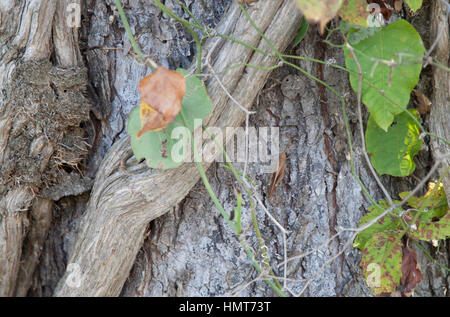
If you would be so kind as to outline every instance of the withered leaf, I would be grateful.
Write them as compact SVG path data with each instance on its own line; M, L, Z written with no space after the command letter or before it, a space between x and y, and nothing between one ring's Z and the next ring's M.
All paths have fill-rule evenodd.
M402 264L401 268L402 274L400 281L402 288L402 295L407 297L411 296L414 289L423 278L422 273L420 269L420 266L417 261L417 255L416 251L409 247L405 247L403 250Z
M418 102L418 104L417 109L420 114L425 114L430 112L431 108L431 102L423 93L418 90L414 89L413 91L415 95Z
M326 24L332 19L336 16L337 12L340 8L343 0L296 0L298 6L302 11L306 19L311 22L320 24L320 30L323 35Z
M280 183L284 176L284 172L286 165L287 155L286 157L286 152L283 152L279 157L277 170L272 174L271 186L270 187L268 195L268 198L270 198L274 191L277 185Z
M176 117L182 106L182 100L186 90L186 82L184 76L180 73L160 66L156 71L145 77L141 80L138 89L141 97L140 104L141 129L137 134L138 139L144 132L159 130L168 126Z
M397 13L398 13L402 10L402 6L403 0L395 0L394 4L394 8Z

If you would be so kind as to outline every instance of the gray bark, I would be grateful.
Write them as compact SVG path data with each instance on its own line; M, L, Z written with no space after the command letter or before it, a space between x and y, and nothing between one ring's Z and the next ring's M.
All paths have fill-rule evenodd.
M62 97L57 105L64 108L69 97L79 114L55 131L64 131L59 143L82 148L79 152L63 152L49 141L38 147L41 133L28 134L25 144L30 153L38 153L33 165L46 167L44 173L27 173L27 186L18 186L20 173L12 174L12 180L0 188L1 223L0 232L0 295L65 296L212 296L232 294L255 296L274 296L271 289L262 281L250 282L258 276L230 230L218 212L201 183L195 165L189 164L165 172L150 170L133 158L125 128L128 113L138 104L137 84L148 71L129 54L131 47L111 0L88 0L82 3L83 20L81 30L67 28L64 22L65 5L73 1L45 2L36 1L0 3L1 31L0 83L10 94L14 89L15 67L31 61L48 72L26 82L32 91L46 92L49 98L56 98L41 83L54 83L53 94ZM369 204L350 172L348 149L339 99L323 87L286 65L271 72L241 67L219 76L235 99L258 113L251 116L250 127L280 126L280 150L289 149L286 174L271 198L267 197L271 175L262 172L259 165L251 163L247 172L255 181L265 205L279 222L290 231L287 240L288 257L315 249L342 227L356 227ZM123 2L131 26L144 52L166 67L189 67L194 57L194 47L190 36L182 26L167 17L149 1L128 0ZM360 256L356 249L350 249L323 270L306 289L305 296L363 296L369 294L358 265ZM268 51L268 47L243 16L236 5L229 2L190 1L186 3L203 23L250 44ZM285 50L299 25L301 14L290 0L260 1L249 8L250 14L264 33L281 51ZM257 65L271 66L277 61L232 42L211 38L204 46L204 56L212 50L212 64L216 72L236 63L246 62ZM301 281L287 283L296 292L335 254L347 239L342 236L311 256L289 263L287 277ZM220 127L241 125L245 114L232 103L214 79L205 82L215 109L205 124ZM302 61L297 64L345 94L352 132L356 130L355 102L346 74L329 67ZM0 159L10 158L15 139L26 133L25 128L14 134L18 120L10 96L0 95ZM283 239L281 233L258 207L257 216L275 273L283 277L283 268L275 265L283 260ZM212 187L229 212L233 209L234 189L238 186L230 173L218 164L211 164L207 174ZM430 264L422 253L421 262L426 277L416 290L417 296L443 296L448 288L448 273ZM341 51L323 45L316 28L311 28L295 53L345 64ZM415 176L400 180L383 177L383 181L392 193L411 189L419 178L423 177L432 162L424 150L420 155ZM357 172L373 196L377 199L384 199L364 163L359 135L355 132L353 136ZM261 262L259 247L252 233L248 206L244 204L243 221L249 243ZM435 257L448 267L448 252L446 244ZM73 286L74 263L80 270L80 284ZM440 103L442 90L437 86L432 95L444 108L449 103ZM183 14L176 1L164 1L179 14ZM448 127L445 122L430 118L430 125ZM55 176L61 161L65 164L60 176ZM74 128L82 121L85 135ZM442 12L436 17L430 16L437 26ZM90 144L90 150L82 144L81 136ZM430 14L426 3L421 16ZM42 174L55 179L50 185ZM77 169L85 170L85 177L80 177ZM443 146L431 145L434 153ZM64 135L75 135L69 141ZM88 69L88 79L82 66Z
M434 66L432 81L433 85L432 104L430 116L430 132L448 140L450 136L450 113L449 109L450 101L450 80L449 73L443 69ZM443 65L449 65L449 56L450 52L449 43L449 33L447 9L441 1L434 1L431 8L432 19L430 37L431 41L438 41L431 55L436 57L437 61ZM447 155L450 153L449 147L437 138L431 139L431 147L434 158ZM446 189L447 199L450 202L450 173L447 173L443 181ZM443 174L450 164L450 156L441 164L440 173Z

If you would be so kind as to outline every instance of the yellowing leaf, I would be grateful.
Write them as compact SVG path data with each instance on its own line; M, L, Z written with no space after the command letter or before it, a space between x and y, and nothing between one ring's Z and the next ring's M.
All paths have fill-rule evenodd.
M325 26L329 21L335 17L343 1L344 0L296 0L298 6L301 10L308 21L320 24L321 33L323 33Z
M392 231L397 229L399 225L399 219L397 215L401 212L402 209L395 209L389 214L383 217L369 227L359 233L356 238L353 245L356 248L363 250L366 244L371 238L375 234L381 232L387 232ZM369 212L363 217L360 220L361 225L363 225L382 214L389 206L387 202L383 200L378 202L378 205L373 205L368 208ZM399 201L394 201L395 204L399 203Z
M406 110L412 89L417 85L422 68L422 56L425 51L421 37L410 23L404 20L399 20L384 27L373 35L353 45L354 52L364 74L361 93L363 102L369 109L371 116L380 128L386 132L393 122L395 116ZM346 65L351 72L350 77L351 86L356 93L359 86L358 68L351 50L344 48ZM391 67L386 64L387 60L397 65Z
M407 203L411 207L418 210L420 213L420 221L431 221L435 218L440 218L446 214L449 208L444 189L442 182L436 186L436 183L430 182L428 185L428 190L426 194L422 197L418 197L414 196L409 199ZM398 194L402 200L408 196L410 192L403 192Z
M406 0L406 1L408 5L411 9L412 11L416 12L422 5L422 0Z
M446 239L450 236L450 212L446 212L448 213L438 220L440 221L432 222L428 222L426 223L420 222L417 227L417 230L410 230L408 233L409 236L416 239L427 241Z
M350 23L355 25L359 25L364 27L368 27L367 20L369 15L369 11L367 9L367 4L366 0L343 0L342 5L338 12L339 16Z
M375 293L377 295L384 293L392 293L396 287L400 285L402 257L402 243L400 238L399 240L396 234L400 232L391 231L393 232L382 232L374 234L370 240L367 243L362 253L362 258L360 264L363 269L364 276L368 285Z

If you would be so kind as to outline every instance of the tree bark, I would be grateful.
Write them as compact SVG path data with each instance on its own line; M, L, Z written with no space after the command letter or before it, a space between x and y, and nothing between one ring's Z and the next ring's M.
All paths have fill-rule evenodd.
M195 164L187 163L176 169L165 171L152 170L134 159L125 127L129 111L139 104L138 82L149 71L128 53L132 50L112 0L16 1L0 2L0 279L0 296L215 296L220 295L269 296L274 294L264 281L251 281L258 277L227 224L220 216L201 182ZM273 72L241 66L218 76L233 97L248 109L256 111L250 118L250 127L280 127L280 151L286 150L288 156L285 176L269 199L270 176L256 163L250 163L247 172L254 180L264 204L289 233L286 238L288 256L316 249L343 227L355 227L370 205L350 171L349 155L340 100L323 86L287 66L280 67ZM326 262L337 253L346 239L345 234L310 256L289 263L286 277L297 281L287 283L295 294L306 288L303 296L356 296L369 295L359 267L360 253L351 248L331 263ZM196 52L191 36L182 26L166 16L151 1L130 0L122 2L132 29L143 51L164 66L189 68ZM243 15L236 3L184 0L203 24L263 50L271 50ZM289 46L300 23L301 14L291 0L273 0L254 3L247 10L268 39L282 52ZM375 199L385 199L364 163L354 110L356 103L346 73L324 65L291 60L296 64L344 94L348 109L355 153L356 171ZM266 56L236 43L213 37L203 47L203 59L210 54L215 73L235 64L245 63L267 67L273 66L277 59L273 56ZM204 123L210 127L240 127L246 115L230 99L213 77L204 81L215 110ZM448 82L448 74L435 68L430 120L430 131L449 139L447 119L448 91L442 84ZM311 28L294 52L300 56L308 56L344 66L342 50L326 46L316 27ZM257 217L275 274L283 277L283 268L275 265L283 260L283 235L258 206ZM439 267L430 265L425 255L420 256L425 278L416 290L417 296L444 296L449 284L449 274ZM234 189L237 185L229 171L215 164L203 164L212 187L229 212L233 209ZM425 2L418 21L429 14L433 26L420 33L423 38L429 32L433 40L443 24L446 32L443 9L438 2ZM260 247L251 231L252 220L248 206L243 205L243 220L247 240L261 262ZM392 193L410 190L417 181L412 177L398 180L383 176L382 181ZM81 3L81 28L71 28L66 24L69 3ZM443 65L448 65L448 32L444 33L434 51ZM423 150L419 155L414 177L421 178L433 163ZM435 257L448 267L448 247L446 243ZM181 16L189 20L176 1L166 0L165 4ZM432 155L442 155L443 144L431 140ZM204 66L203 73L211 72Z
M49 228L48 219L51 204L38 196L42 187L56 187L61 181L62 165L71 164L75 166L82 157L86 147L82 138L79 124L87 118L89 103L83 93L87 82L86 71L81 67L81 59L77 39L77 30L66 26L65 13L67 4L77 1L36 1L12 1L2 2L0 6L1 23L0 38L0 86L2 90L0 97L0 204L1 208L0 251L0 295L11 296L16 294L25 295L31 282L31 274L34 270L40 254L40 250ZM23 242L28 233L29 239L36 239L23 247ZM51 65L49 61L54 47L55 66ZM69 148L77 145L81 151Z
M450 77L448 72L441 68L437 67L433 67L433 76L432 80L433 86L432 103L430 117L430 132L447 140L450 138L450 113L449 109L450 99ZM448 17L447 12L448 8L440 1L434 1L432 5L430 41L437 41L431 56L435 56L438 62L448 67L450 51L449 44L449 36ZM431 145L432 152L435 159L444 156L448 157L443 161L439 170L440 174L444 174L446 169L450 166L450 147L443 142L436 138L431 138ZM443 180L444 188L446 188L447 201L450 201L450 172L448 171Z
M199 179L199 174L195 164L186 164L176 169L164 171L147 170L135 162L128 165L126 170L120 169L120 162L128 160L132 154L129 139L123 138L115 144L107 154L98 171L80 234L69 262L78 264L83 272L80 278L81 287L75 288L71 287L65 282L71 272L64 275L56 290L56 296L115 296L119 295L142 243L145 230L149 222L165 213L184 198ZM270 3L262 4L252 11L252 18L258 22L266 37L276 41L277 49L284 50L293 36L299 24L301 14L296 10L292 1L280 1L276 4ZM219 72L227 65L239 63L248 63L265 67L272 67L276 58L253 54L253 50L238 44L214 39L205 45L205 55L211 54L213 67ZM241 67L226 73L221 79L234 97L239 99L243 105L250 106L267 78L268 72ZM245 116L243 112L232 103L216 81L207 82L207 91L213 103L213 113L205 121L206 126L231 127L240 125ZM222 22L220 31L235 38L238 34L243 37L243 41L267 51L268 46L241 13L237 5L233 5ZM286 24L280 25L277 21L290 21ZM138 167L138 172L132 171Z

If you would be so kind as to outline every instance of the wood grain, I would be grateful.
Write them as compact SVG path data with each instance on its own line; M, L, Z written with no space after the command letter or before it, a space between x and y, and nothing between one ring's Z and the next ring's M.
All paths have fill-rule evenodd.
M99 169L77 241L68 263L78 264L82 273L80 277L80 288L70 288L65 280L71 277L71 272L66 272L60 281L55 292L55 296L118 296L127 278L136 256L142 244L144 231L150 221L164 214L178 202L182 200L199 179L199 174L194 164L185 164L176 169L164 171L149 170L142 164L131 163L127 165L127 170L120 169L120 162L132 157L129 138L125 137L114 144L105 157ZM299 25L301 14L293 1L260 1L248 11L268 39L276 43L277 50L284 50L293 38ZM275 57L265 56L234 42L213 38L206 43L203 49L205 54L210 54L212 65L217 72L236 63L248 63L265 67L273 66L276 61ZM220 79L232 95L246 107L250 108L259 90L263 87L269 72L242 67L227 71ZM233 104L215 80L208 80L206 84L208 93L213 103L213 112L206 120L207 126L226 127L235 127L240 125L245 117L243 112ZM221 22L218 30L268 52L269 47L243 15L237 5L233 4Z

